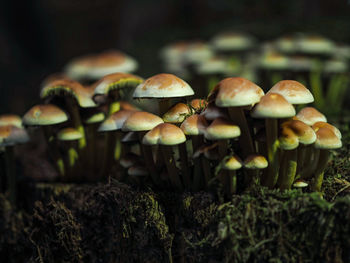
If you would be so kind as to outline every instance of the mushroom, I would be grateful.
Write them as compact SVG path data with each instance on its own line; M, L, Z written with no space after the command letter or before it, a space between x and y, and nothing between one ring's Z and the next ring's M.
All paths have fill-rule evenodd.
M189 106L183 103L177 103L164 114L163 117L164 122L168 123L172 123L176 124L181 123L184 121L187 116L192 114L192 111Z
M291 117L295 115L295 110L293 106L281 95L276 93L269 93L262 97L259 103L255 105L251 112L251 116L255 118L265 118L265 124L267 144L267 158L269 165L265 174L262 179L262 184L270 188L274 187L277 181L278 177L279 162L278 157L278 138L277 140L278 132L278 119L283 118L287 118Z
M260 170L264 169L268 167L268 163L266 159L263 155L256 154L252 154L245 158L243 163L244 167L245 168L255 172L255 174L252 178L252 176L248 176L246 180L245 181L246 186L250 187L252 183L252 179L256 178L260 178L259 174L259 170ZM247 174L250 175L249 173Z
M224 182L227 180L224 180L226 176L224 174L224 178L221 179L224 186L228 186L228 188L227 192L232 195L236 193L237 193L237 183L236 170L240 169L242 166L242 161L237 155L233 155L232 156L228 156L228 157L223 159L221 168L228 171L228 182Z
M147 98L155 98L159 99L159 114L163 115L169 108L170 99L173 98L185 97L194 95L194 92L190 86L183 80L175 76L176 75L162 73L153 76L149 78L142 83L137 86L134 92L133 97L138 99Z

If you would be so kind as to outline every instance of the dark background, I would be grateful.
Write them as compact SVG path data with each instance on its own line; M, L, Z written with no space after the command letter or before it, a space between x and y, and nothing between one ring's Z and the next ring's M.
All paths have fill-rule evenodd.
M1 2L0 18L0 113L10 112L22 114L32 105L38 101L40 81L48 74L59 71L70 58L91 52L95 52L110 48L118 48L136 58L140 64L139 72L144 78L161 71L158 55L159 48L172 41L182 39L202 39L207 40L216 33L230 29L250 32L260 40L273 39L282 34L299 31L320 33L337 41L350 43L350 2L343 0L328 1L324 0L296 0L292 1L274 0L243 0L239 1L219 0L136 0L131 1L123 0L27 0Z

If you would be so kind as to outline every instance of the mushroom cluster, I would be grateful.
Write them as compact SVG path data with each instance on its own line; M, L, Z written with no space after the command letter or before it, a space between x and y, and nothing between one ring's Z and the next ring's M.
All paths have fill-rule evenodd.
M232 77L221 80L210 93L206 99L193 99L194 92L187 82L171 74L157 74L145 80L135 75L123 73L115 73L103 77L92 85L86 86L65 77L45 82L40 95L47 104L36 105L25 114L23 121L26 126L41 126L46 138L50 155L63 180L70 181L90 180L95 181L112 177L135 184L149 184L159 188L197 191L209 188L219 182L228 196L246 190L254 183L258 182L270 188L286 189L309 186L313 191L321 191L323 173L332 149L341 148L341 135L338 129L327 122L325 116L312 107L304 107L296 114L296 106L312 103L314 99L309 90L299 82L291 80L280 81L266 93L259 86L244 78ZM140 109L129 103L121 101L124 89L133 89L133 98L139 100L143 99L152 100L158 105L158 115Z

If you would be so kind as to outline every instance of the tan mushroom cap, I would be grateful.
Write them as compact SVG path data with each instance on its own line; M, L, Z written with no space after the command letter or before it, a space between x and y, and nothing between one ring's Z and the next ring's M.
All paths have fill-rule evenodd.
M57 135L58 140L65 141L73 141L81 139L83 135L77 129L70 127L68 127L60 130Z
M237 170L241 168L242 166L242 160L236 155L234 155L224 159L224 163L222 167L222 169L229 170Z
M239 126L235 125L233 122L223 118L216 118L207 128L205 134L205 138L211 140L218 140L235 138L240 136L241 132Z
M41 98L45 98L51 96L69 95L74 97L77 101L80 107L84 108L91 107L95 107L96 105L92 98L93 92L93 88L84 87L79 83L75 81L67 79L59 79L46 84L42 89L40 94Z
M291 150L296 149L299 145L299 141L298 137L290 127L286 126L284 127L282 127L279 138L279 144L281 149L287 150Z
M21 128L11 125L8 125L4 126L0 126L0 146L2 147L13 146L13 145L25 143L29 141L29 137L25 129Z
M68 117L66 113L61 109L55 105L51 104L42 104L40 105L36 105L31 108L23 117L23 123L24 125L33 126L52 125L62 123L68 120Z
M323 114L313 107L306 107L301 110L298 113L295 117L310 126L317 122L327 122L327 120L325 116Z
M299 82L292 80L282 80L275 84L268 92L269 93L277 93L283 96L289 103L294 104L303 104L310 103L314 101L314 98L310 91L302 84Z
M5 126L10 125L15 126L19 128L23 127L22 126L22 120L20 116L13 114L4 114L0 115L0 126Z
M184 133L184 134L189 135L203 135L206 131L207 126L208 128L208 123L203 115L194 114L186 118L186 119L181 125L180 127Z
M217 85L218 92L215 100L215 104L220 107L233 107L253 105L259 102L261 97L264 95L264 91L258 86L252 82L246 79L238 77L234 77L230 78L227 78L219 82Z
M136 111L130 115L124 123L122 129L124 131L147 131L152 129L158 125L159 124L163 123L162 119L156 115L146 112L140 111Z
M148 145L175 145L180 144L186 141L186 138L182 130L178 127L172 124L168 123L163 123L158 125L151 130L147 133L145 135L143 138L142 143Z
M283 123L282 122L282 127L287 127L293 131L298 138L299 142L306 145L314 143L316 140L316 135L313 129L309 126L303 122L299 120L291 120Z
M140 111L140 109L136 106L126 101L121 101L119 102L120 106L120 110L127 110Z
M163 118L164 122L171 123L180 123L184 121L186 117L192 113L192 111L189 107L189 106L183 103L178 103L175 105L163 115Z
M119 51L115 50L109 50L101 53L82 56L74 59L70 62L69 62L65 68L65 71L68 76L74 79L81 79L85 78L92 79L98 79L108 74L119 72L125 72L127 73L135 71L137 68L137 63L134 59L127 55Z
M179 78L172 74L161 73L163 74L158 74L149 78L142 83L137 86L132 97L137 98L164 98L181 97L190 96L194 94L194 92L190 86L183 80Z
M275 93L267 93L266 95L262 97L259 103L255 105L251 112L251 116L257 118L286 118L291 117L295 115L295 110L292 104L289 103L282 95Z
M317 130L324 127L325 128L331 129L338 138L341 139L342 137L342 135L339 129L332 125L326 122L320 122L322 121L318 122L317 122L312 125L312 129L316 132L319 131Z
M103 132L108 131L121 130L125 122L135 111L127 110L121 110L116 112L111 115L99 126L98 131Z
M213 120L220 117L224 118L228 118L228 115L226 109L217 107L215 104L216 103L211 102L213 103L209 103L206 108L202 111L200 115L202 115L208 120Z
M263 169L267 167L268 166L268 162L266 158L264 156L256 154L252 154L254 155L249 155L244 161L244 167L248 169Z
M319 128L316 133L317 137L317 139L315 143L315 148L322 149L335 149L340 148L342 147L342 143L340 139L336 136L332 130L324 127L323 128Z
M108 94L110 91L127 87L133 88L143 82L142 78L132 74L126 73L122 73L118 72L120 73L116 73L110 74L105 76L101 79L95 84L94 85L94 94Z
M196 111L200 111L206 107L208 103L207 102L205 99L193 99L192 101L191 99L190 106Z

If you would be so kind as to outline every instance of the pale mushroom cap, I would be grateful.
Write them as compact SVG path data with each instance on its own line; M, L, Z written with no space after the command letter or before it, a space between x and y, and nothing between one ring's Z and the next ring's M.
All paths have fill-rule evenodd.
M194 151L193 157L194 159L199 157L203 154L205 158L206 158L209 160L218 160L219 158L218 148L218 144L216 143L213 144L208 146L206 145L201 146L195 153Z
M324 127L323 128L319 128L316 133L317 137L315 144L315 148L322 149L335 149L340 148L342 147L342 143L340 139L336 136L332 130Z
M226 119L222 118L216 118L207 128L205 134L205 138L210 140L214 140L229 139L239 137L241 133L239 126L236 125L230 121Z
M310 103L314 101L313 95L311 93L304 85L299 82L292 80L282 80L277 83L270 89L268 93L277 93L283 96L289 103L294 104L303 104Z
M119 111L118 111L109 116L100 126L98 130L98 131L102 132L106 131L121 130L125 122L135 111L127 110L121 110Z
M206 131L206 129L208 125L208 123L203 115L194 114L185 119L185 120L181 125L180 127L184 133L184 134L189 135L203 135Z
M299 141L298 137L291 128L287 127L283 127L281 131L281 133L279 137L279 144L281 149L287 150L291 150L296 149L299 145Z
M291 117L295 115L295 110L292 104L289 103L282 95L275 93L267 93L266 95L262 97L259 103L255 105L251 112L251 116L257 118L286 118Z
M187 116L191 114L192 112L188 105L187 105L183 103L178 103L175 105L163 115L163 118L164 122L173 123L179 123L183 122L186 117Z
M84 123L88 124L92 124L101 122L105 120L105 114L102 112L98 112L90 116L84 120Z
M72 141L81 139L83 137L81 133L77 129L69 127L70 128L65 128L60 130L57 135L58 140L65 141Z
M4 115L0 115L0 126L4 126L9 125L15 126L19 128L23 127L22 126L22 120L20 116L13 114L2 114Z
M139 142L139 138L136 132L129 132L122 138L121 142L124 143L126 143Z
M147 131L152 129L155 127L159 124L163 123L162 119L156 115L147 112L137 111L132 114L127 119L124 123L122 129L124 131Z
M241 168L242 166L242 161L237 155L233 155L226 159L225 158L224 165L222 167L223 169L228 170L237 170Z
M249 155L244 161L244 167L248 169L263 169L267 167L268 166L268 162L266 158L265 157L261 155L253 154L254 155Z
M97 82L94 86L94 94L108 94L109 92L110 91L127 87L133 88L143 82L143 78L127 73L114 73L105 76Z
M194 94L194 92L190 86L183 80L179 78L172 74L161 73L163 74L158 74L149 78L142 83L137 86L132 97L137 98L164 98L181 97L190 96Z
M332 52L334 48L335 44L334 46L334 42L321 36L320 36L311 35L300 38L297 43L298 49L299 51L310 54L315 54L319 53L328 54Z
M184 59L186 63L195 63L195 64L204 62L213 56L214 52L213 51L208 44L199 41L195 41L197 42L190 43L184 54Z
M298 113L295 117L310 126L317 122L327 122L325 115L324 115L316 109L313 107L306 107L301 110Z
M52 125L62 123L68 120L68 116L67 115L63 110L56 106L52 104L43 104L41 105L36 105L31 108L23 117L23 124L26 125L31 126Z
M46 84L42 89L40 94L41 98L45 98L51 96L59 96L62 94L73 96L77 101L80 107L86 108L89 107L95 107L96 105L94 101L92 100L93 90L92 88L83 87L81 84L75 81L67 79L59 79Z
M207 120L215 120L215 119L220 117L224 118L228 118L228 116L226 110L227 109L217 107L214 103L209 103L206 108L202 111L200 115L204 116Z
M186 41L176 41L178 42L171 43L167 45L163 48L162 49L160 53L161 58L166 61L166 63L182 62L183 58L184 60L184 55L186 51L189 47L190 46L190 42Z
M304 188L308 186L308 185L305 181L301 180L297 180L293 183L293 187L298 188Z
M172 124L168 123L163 123L158 125L151 130L147 133L145 135L143 138L142 143L148 145L158 145L156 144L163 145L175 145L180 144L186 141L186 138L182 130L178 127Z
M197 65L196 66L196 72L200 75L223 74L225 74L228 72L229 62L227 59L221 57L215 56Z
M213 38L211 42L214 48L215 49L221 51L234 51L245 50L250 48L253 46L254 42L252 37L242 33L234 32L224 32L217 35Z
M281 37L276 40L276 45L277 47L281 52L288 53L294 52L296 49L296 41L295 37L291 36L292 35L289 35Z
M76 58L69 62L65 68L66 74L73 79L77 80L86 78L91 79L97 80L106 75L117 72L126 72L126 73L135 71L137 68L137 63L134 59L127 55L119 51L111 50L96 54L88 55Z
M303 122L299 120L289 120L291 121L284 122L282 125L282 127L287 127L291 129L298 137L299 142L306 145L314 143L316 140L316 135L313 129L309 126Z
M278 53L276 52L270 51L263 54L263 55L260 59L259 66L264 69L269 70L283 70L287 69L290 63L289 59L288 57Z
M316 132L319 131L317 130L324 127L325 128L331 129L338 138L341 139L342 137L342 135L339 129L332 125L326 122L317 122L312 125L312 129Z
M29 137L25 129L21 128L12 125L9 125L5 126L0 126L0 146L2 147L13 146L13 145L25 143L29 141Z
M215 104L220 107L233 107L242 106L253 105L260 101L260 99L264 94L263 90L258 86L252 82L246 79L238 77L234 77L232 78L227 78L221 81L217 84L218 92L216 97Z

